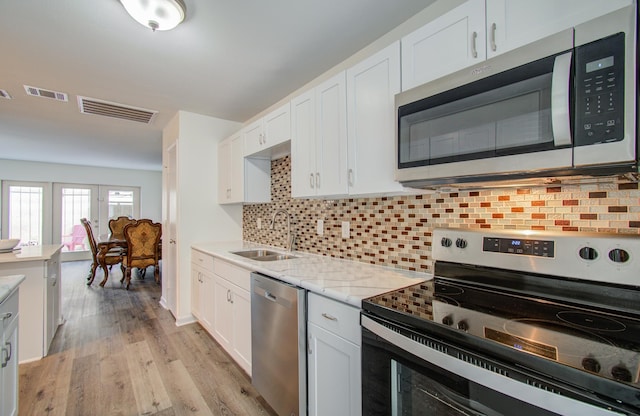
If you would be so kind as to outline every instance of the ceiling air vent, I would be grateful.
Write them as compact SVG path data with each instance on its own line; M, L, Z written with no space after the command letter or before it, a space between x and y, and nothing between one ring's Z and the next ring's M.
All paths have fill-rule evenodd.
M0 98L11 99L12 99L12 97L6 90L0 89Z
M25 90L28 95L40 97L48 98L60 101L67 102L68 100L68 94L60 92L53 91L40 88L24 85Z
M120 104L86 97L78 96L78 103L81 113L99 115L108 117L117 118L148 124L152 122L157 111L127 106Z

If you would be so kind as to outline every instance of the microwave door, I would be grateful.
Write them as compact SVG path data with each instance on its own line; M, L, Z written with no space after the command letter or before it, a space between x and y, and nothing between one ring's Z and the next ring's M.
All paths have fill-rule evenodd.
M517 173L527 173L557 169L567 169L572 166L570 100L571 67L572 53L568 52L550 57L512 69L483 80L399 109L399 164L401 180L406 181L427 179L493 176Z

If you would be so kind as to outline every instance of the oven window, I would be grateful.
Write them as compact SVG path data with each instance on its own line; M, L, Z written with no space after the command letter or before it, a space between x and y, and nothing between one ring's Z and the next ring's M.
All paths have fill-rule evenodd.
M514 409L518 409L518 416L557 415L545 410L492 390L470 381L461 378L444 370L434 366L428 371L420 371L391 359L391 416L415 416L420 415L447 416L470 415L477 416L482 415L491 416L512 415Z

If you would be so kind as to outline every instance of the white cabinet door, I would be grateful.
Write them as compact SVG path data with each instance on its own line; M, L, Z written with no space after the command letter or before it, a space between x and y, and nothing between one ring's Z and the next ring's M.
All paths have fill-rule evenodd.
M348 158L348 179L350 195L359 195L398 192L404 188L394 179L395 165L395 134L394 97L400 90L400 43L398 41L347 70Z
M202 271L199 267L192 264L191 271L191 311L192 315L198 319L201 319L202 314L200 301L201 297L200 295L202 287Z
M240 366L251 376L251 300L249 291L240 288L236 286L232 286L231 300L233 312L232 316L234 329L232 345L235 358Z
M214 324L214 316L215 312L214 307L215 296L214 277L210 272L203 272L201 278L199 305L201 314L200 319L201 324L208 330L211 331Z
M263 149L264 133L264 119L261 118L247 126L243 129L244 145L244 152L243 156L248 156L258 152Z
M485 0L470 0L430 22L421 28L402 38L402 90L404 91L482 61L486 59L485 40Z
M316 87L316 144L315 148L316 158L316 190L318 196L339 196L348 194L347 171L347 131L346 108L346 72L341 72L333 77Z
M0 415L5 416L17 416L18 412L18 382L19 378L18 367L18 335L19 313L19 292L15 292L0 305Z
M631 4L631 0L613 0L609 1L595 0L539 0L534 2L522 0L486 0L487 52L487 59L537 40Z
M243 148L244 150L242 135L238 134L231 137L230 142L230 156L229 163L231 164L230 169L230 198L229 202L238 203L243 201L245 189L244 182L245 178L244 173L244 163Z
M264 117L264 131L263 148L269 148L285 142L291 139L291 120L290 103L287 103L273 111Z
M242 133L239 132L223 141L219 144L219 155L218 159L219 169L219 190L218 194L220 203L240 203L244 201L244 158L243 154L244 150L243 137Z
M292 197L337 196L348 194L347 171L347 134L346 111L346 72L341 72L313 89L293 99L291 103L292 113Z
M315 179L316 171L316 163L315 142L316 138L315 119L315 90L310 90L295 98L291 102L292 133L291 152L291 189L292 197L308 197L316 195Z
M228 282L218 276L214 276L213 282L214 284L214 317L213 334L216 339L227 351L231 351L232 347L233 331L233 307L230 301L231 297L231 290Z
M347 415L356 416L361 415L361 360L360 347L310 322L308 328L309 347L308 364L309 372L308 376L309 384L308 388L309 396L309 416L335 415Z

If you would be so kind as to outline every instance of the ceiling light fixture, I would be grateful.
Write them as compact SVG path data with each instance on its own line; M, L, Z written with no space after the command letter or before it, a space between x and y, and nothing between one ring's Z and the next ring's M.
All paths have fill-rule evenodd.
M120 0L120 1L129 14L138 22L154 31L158 30L160 31L169 30L174 28L183 21L186 15L186 7L183 0Z

